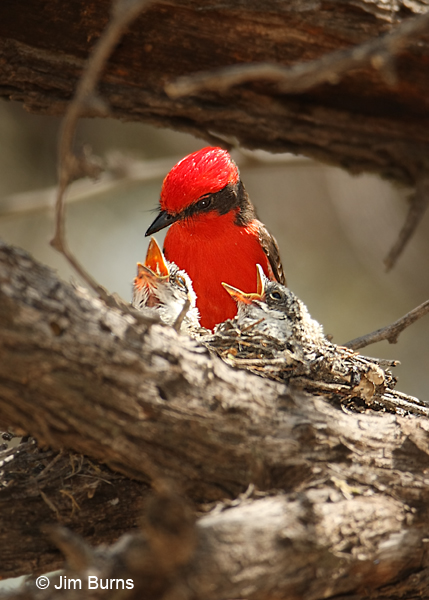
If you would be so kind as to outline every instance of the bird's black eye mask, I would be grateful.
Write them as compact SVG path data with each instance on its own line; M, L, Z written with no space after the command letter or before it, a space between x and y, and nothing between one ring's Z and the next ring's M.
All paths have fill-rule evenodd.
M220 215L224 215L235 208L239 206L237 190L237 186L229 184L221 190L215 193L205 195L201 197L195 202L183 210L180 214L180 219L190 219L198 215L215 211Z
M208 213L215 210L219 216L224 215L231 211L238 209L234 221L237 226L245 226L255 218L255 211L240 180L237 184L229 184L218 192L202 196L195 202L179 213L173 214L164 210L160 212L155 220L145 233L146 236L151 235L176 222L184 220L191 220L201 214Z
M226 214L232 210L238 209L235 219L235 225L245 225L251 221L255 216L254 209L250 202L247 194L241 181L236 184L229 184L216 193L204 195L181 212L179 219L191 219L197 215L215 211L221 216Z

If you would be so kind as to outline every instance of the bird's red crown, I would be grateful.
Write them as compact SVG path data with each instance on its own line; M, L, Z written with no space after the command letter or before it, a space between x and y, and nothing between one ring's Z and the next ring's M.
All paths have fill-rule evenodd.
M173 213L178 213L204 195L218 192L229 183L236 184L239 179L239 173L237 167L231 158L228 152L217 147L206 147L187 156L177 163L165 177L162 188L160 201L161 209Z

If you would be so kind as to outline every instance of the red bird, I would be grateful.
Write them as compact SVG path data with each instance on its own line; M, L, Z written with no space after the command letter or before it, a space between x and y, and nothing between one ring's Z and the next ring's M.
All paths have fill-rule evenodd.
M160 213L144 235L151 235L167 226L171 226L165 238L164 247L165 256L187 272L193 283L202 326L211 329L217 324L235 316L237 311L235 302L221 284L225 281L239 289L256 289L256 264L260 264L268 278L286 284L276 240L256 217L255 210L241 181L238 169L227 152L217 147L208 147L191 154L177 163L167 175L163 182L160 199Z

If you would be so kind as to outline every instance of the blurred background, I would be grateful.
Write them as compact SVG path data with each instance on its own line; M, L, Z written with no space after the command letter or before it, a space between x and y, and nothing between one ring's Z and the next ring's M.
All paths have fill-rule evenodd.
M261 219L278 240L289 287L306 303L313 317L323 324L325 332L334 335L333 341L340 344L388 324L429 298L429 212L425 217L412 241L392 272L386 274L382 262L404 222L410 190L398 189L374 176L353 177L341 170L299 157L236 150L232 154L240 168L242 178ZM110 167L97 183L84 179L73 184L68 194L67 225L69 245L82 264L101 284L130 302L132 281L136 271L136 262L144 260L148 241L143 234L153 219L163 178L172 166L185 155L207 145L194 137L145 125L96 119L80 121L76 144L88 144ZM0 100L0 238L9 243L24 248L40 261L53 267L63 280L78 279L66 262L49 244L53 231L53 211L56 177L56 148L60 124L59 119L25 113L21 105ZM427 381L429 369L429 315L402 333L396 346L384 342L361 350L366 355L398 359L402 364L395 371L399 390L429 402ZM161 243L164 235L157 234Z

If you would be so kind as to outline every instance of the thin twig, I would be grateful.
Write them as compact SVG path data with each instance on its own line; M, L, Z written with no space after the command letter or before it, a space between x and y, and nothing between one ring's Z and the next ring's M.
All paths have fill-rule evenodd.
M414 397L405 395L395 391L390 393L385 393L379 398L377 400L387 407L396 411L400 409L416 415L421 415L429 418L429 407L422 405L421 401Z
M107 114L108 109L104 102L95 95L95 88L108 59L128 26L151 0L116 0L113 5L111 21L95 46L86 68L77 86L75 95L68 108L63 122L58 151L58 176L59 180L55 211L56 217L55 232L50 244L56 249L61 252L77 272L85 281L104 301L111 304L111 297L108 293L83 267L74 256L68 247L65 230L65 195L67 188L72 181L78 177L84 175L94 176L100 174L100 167L94 162L79 158L73 153L73 143L78 120L89 108L94 112Z
M400 232L396 241L383 261L387 271L394 267L404 249L414 233L424 214L429 204L429 178L427 175L417 180L416 190L412 198L409 210L404 224Z
M392 390L384 393L389 396L393 395L396 397L411 403L425 408L429 410L429 408L428 404L424 401L419 399L419 398L412 396L406 394L397 390Z
M36 476L36 480L39 480L45 477L46 475L51 469L61 458L63 454L63 450L61 450L53 459L44 469L43 471Z
M293 363L287 363L285 358L269 358L265 359L249 358L250 359L242 358L234 358L228 358L234 365L249 366L278 366L285 367Z
M278 89L284 93L301 93L323 83L338 83L341 77L352 70L370 64L384 75L389 84L394 84L396 79L391 62L391 55L396 52L405 41L426 31L429 25L429 12L427 14L408 20L400 25L392 32L349 49L336 51L320 58L303 64L298 64L291 67L284 67L278 64L267 63L236 65L194 75L181 77L165 86L166 93L173 98L196 94L202 91L225 91L233 86L258 80L271 81L278 84Z
M58 521L60 520L60 515L58 510L54 503L50 500L46 494L46 493L41 490L39 490L40 495L51 511L55 513Z
M189 297L187 297L183 306L173 325L173 329L175 329L175 331L179 332L184 319L190 307L191 303Z
M302 389L313 390L321 394L324 392L341 394L350 396L351 390L349 386L343 384L333 383L318 380L314 380L303 376L298 377L294 377L290 382L291 389L295 388Z
M393 323L368 334L352 340L343 345L354 350L360 349L380 341L386 340L390 343L396 343L401 332L428 313L429 313L429 299Z

